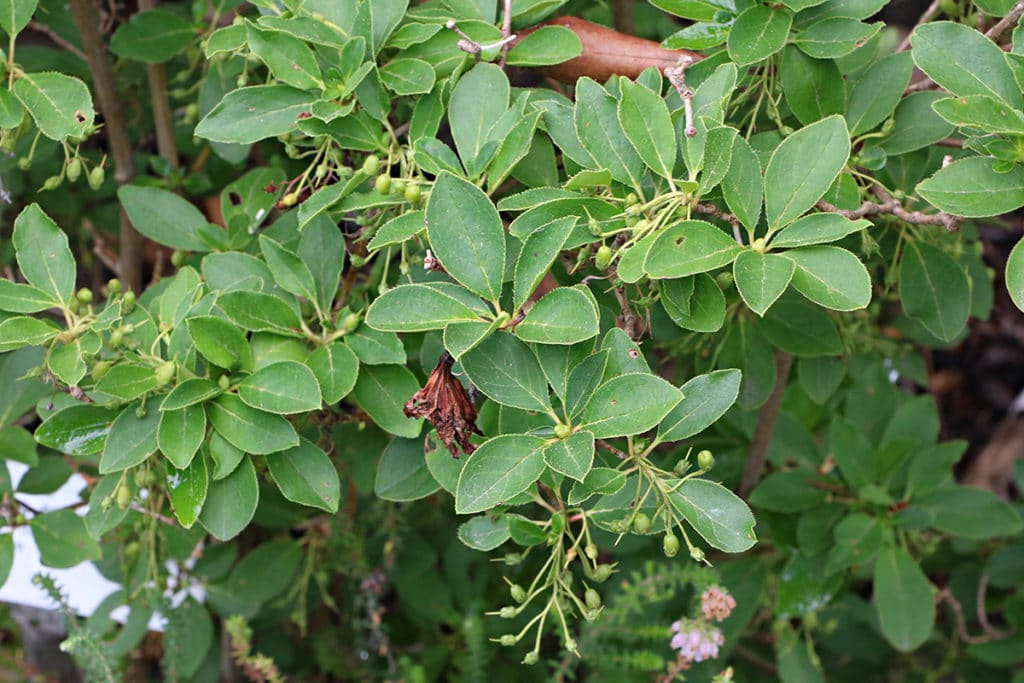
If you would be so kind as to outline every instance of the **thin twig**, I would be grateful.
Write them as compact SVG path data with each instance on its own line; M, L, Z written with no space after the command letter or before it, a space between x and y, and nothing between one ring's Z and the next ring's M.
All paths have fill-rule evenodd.
M640 334L636 329L637 317L633 312L629 304L628 298L624 287L616 287L613 292L620 305L620 314L618 318L621 323L621 328L626 332L630 339L635 340L639 338Z
M165 66L161 63L147 64L147 71L158 152L168 163L172 171L177 169L179 165L177 148L174 131L174 119L167 92L168 84ZM139 12L155 9L157 0L138 0Z
M948 232L958 231L961 218L941 211L934 214L906 210L899 201L891 197L884 189L877 185L873 185L872 192L880 199L881 203L866 201L856 210L842 210L823 200L818 201L818 207L826 211L839 214L849 219L853 220L870 215L890 214L908 223L922 225L936 225L944 227Z
M595 440L595 444L611 453L621 460L625 460L629 458L629 455L602 439Z
M1021 16L1024 15L1024 0L1019 0L1010 11L1010 12L988 30L984 36L997 42L1004 32L1011 27L1016 25Z
M740 222L736 216L725 211L713 204L707 203L697 203L694 207L695 211L702 214L714 217L729 223L733 230L734 237L739 244L743 245L740 229Z
M739 493L743 497L747 497L763 474L768 451L793 361L792 354L777 350L775 354L776 370L777 374L775 384L769 397L759 413L749 453L743 471Z
M684 125L684 136L693 138L697 133L694 123L694 116L692 103L693 91L685 84L685 69L695 60L687 54L679 57L676 67L668 67L664 69L664 74L678 93L683 103L685 120Z
M37 21L33 20L28 23L30 29L45 35L57 45L63 49L73 54L84 61L87 61L87 56L82 50L72 43L66 40L47 25Z
M980 578L976 596L976 613L979 624L984 632L993 639L1001 639L1009 637L1013 633L994 628L990 623L985 606L987 589L989 580L988 575L983 573Z
M502 38L507 39L511 36L512 0L503 0L503 7ZM505 69L507 54L511 46L511 42L505 42L501 48L501 55L499 64L500 68Z
M933 0L932 4L922 13L918 22L906 35L897 47L895 52L901 52L906 50L910 45L912 34L918 27L932 19L940 10L940 0Z

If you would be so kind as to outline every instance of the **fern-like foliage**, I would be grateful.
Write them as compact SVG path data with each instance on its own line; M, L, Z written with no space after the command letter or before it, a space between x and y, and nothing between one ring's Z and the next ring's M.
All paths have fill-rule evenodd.
M80 621L69 605L67 598L54 578L46 574L38 573L33 578L33 583L47 594L62 615L69 637L61 643L61 648L70 654L83 672L88 683L118 683L124 679L119 666L110 654L106 645L99 637Z

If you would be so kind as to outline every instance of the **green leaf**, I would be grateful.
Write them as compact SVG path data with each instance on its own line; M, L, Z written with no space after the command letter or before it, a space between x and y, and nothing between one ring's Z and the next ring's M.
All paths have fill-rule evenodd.
M182 469L177 469L168 463L167 470L167 492L174 511L175 517L182 526L187 529L191 528L198 519L206 500L209 484L209 479L206 460L202 457L192 459L189 465Z
M358 378L351 396L380 428L394 435L406 438L414 438L419 436L423 420L406 418L403 409L404 405L420 388L418 381L408 368L398 365L369 365L361 367Z
M839 355L842 351L843 345L835 326L825 311L797 297L787 295L780 298L767 313L762 322L761 329L772 344L783 350L798 356L820 356Z
M18 316L5 319L0 323L0 353L14 350L29 346L38 346L57 336L62 331L49 321L25 316Z
M457 360L467 352L475 348L502 326L504 318L496 318L489 323L485 321L465 322L458 322L452 323L445 327L443 335L444 348Z
M731 263L743 249L729 234L705 221L690 220L680 222L663 231L651 247L643 267L651 278L676 278L712 270Z
M301 113L307 112L316 98L313 94L287 85L263 85L236 89L228 93L196 126L195 134L200 137L219 142L248 144L287 133L294 129Z
M437 283L403 285L390 289L374 300L367 312L366 324L376 330L394 332L419 332L445 328L450 322L465 321L479 321L486 312L474 295L456 285L441 282Z
M345 258L345 245L344 238L332 220L325 218L311 221L302 232L298 245L297 254L313 275L316 298L322 310L329 310L338 292L340 280Z
M470 380L481 392L498 403L527 410L547 411L550 406L546 379L538 362L527 346L511 334L499 332L492 335L471 351L462 356L461 363Z
M866 268L854 254L842 248L831 246L813 246L787 251L784 257L794 261L796 268L792 275L792 282L795 289L812 301L832 310L847 311L865 308L871 300L871 283Z
M534 30L517 42L508 52L506 63L513 66L540 66L560 64L581 55L583 50L581 40L574 31L564 26L547 25Z
M67 235L42 211L38 204L31 204L23 210L15 221L12 239L20 270L29 283L41 290L61 304L67 303L74 291L76 272L75 260L68 245Z
M141 463L158 450L157 439L157 431L162 413L155 409L155 403L148 411L143 404L129 406L115 419L110 429L99 464L99 474L122 471ZM141 407L146 412L141 417L136 413Z
M558 218L537 228L526 237L515 266L514 275L514 288L513 309L518 311L525 303L543 278L567 241L576 223L576 216L567 216L562 218Z
M816 358L800 358L797 362L797 376L801 387L816 404L823 405L829 399L838 388L846 373L845 365L841 360L834 358L818 357Z
M624 472L615 469L602 467L593 467L583 481L572 485L568 499L569 505L577 505L587 500L594 495L613 495L623 488L626 482L626 476Z
M83 405L79 404L68 407L49 415L36 430L34 436L38 443L68 455L79 456L86 456L98 453L103 449L113 422L122 410L102 407L94 404Z
M246 404L235 394L223 394L206 404L210 423L227 441L245 453L266 454L279 451L298 445L298 437L293 426L284 417L259 410Z
M357 380L359 369L359 362L357 357L344 343L337 342L324 346L319 347L309 355L305 362L316 378L325 404L332 405L338 402L352 390Z
M463 468L458 481L455 497L456 514L470 514L487 510L506 502L529 488L543 473L545 464L542 454L544 440L530 435L513 434L494 437L478 448Z
M652 231L634 244L621 250L618 255L618 262L616 266L616 275L627 283L634 283L645 277L644 264L652 247L657 240L661 233L657 231Z
M323 87L319 65L313 52L302 40L283 32L259 30L253 23L247 22L248 45L250 49L262 63L266 65L273 77L282 82L300 89L305 90Z
M978 95L989 95L1002 100L1014 108L1021 107L1021 92L1001 50L993 41L974 29L965 25L946 21L940 21L919 25L911 36L912 54L915 64L936 83L955 95L961 96ZM955 51L949 50L952 45L957 46Z
M841 57L866 44L882 27L882 22L866 24L856 19L845 17L835 17L821 20L806 27L795 37L794 42L804 52L811 57L821 59L829 59Z
M677 151L675 133L666 102L660 95L643 86L624 79L621 83L621 98L618 103L617 113L619 122L625 134L647 166L664 178L671 179Z
M408 6L408 0L377 0L377 2L370 2L361 4L357 13L354 26L356 34L365 36L370 55L375 55L382 49L390 35L401 22Z
M871 443L865 435L851 423L841 417L835 416L829 426L829 452L835 459L844 479L855 489L860 489L868 485L876 483L878 475L878 465L876 453Z
M209 247L200 236L207 228L208 223L198 209L185 199L168 191L159 188L127 185L122 185L118 190L118 197L134 227L142 234L161 244L185 251L207 252Z
M222 389L212 380L205 378L189 378L178 384L164 398L160 406L161 411L176 410L203 402L221 393Z
M921 496L915 496L911 502L914 508L924 509L931 514L931 527L940 532L968 539L981 540L1018 534L1024 527L1020 514L1015 509L988 490L975 487L959 486L943 488Z
M213 466L210 476L215 481L223 479L235 471L238 465L245 456L245 452L229 443L219 432L211 431L207 450Z
M917 185L916 192L927 201L943 211L956 215L968 217L988 217L1010 212L1024 205L1024 167L1016 165L1006 173L1000 173L993 170L993 158L975 156L958 160L942 168L929 178Z
M374 486L375 494L382 499L398 502L406 502L423 498L436 492L441 488L439 484L431 474L427 467L423 443L420 439L403 439L397 438L390 442L378 461L376 478ZM432 457L447 458L445 453L437 453Z
M910 80L913 66L910 56L905 52L900 52L881 59L867 69L854 85L849 95L846 111L846 118L851 135L858 135L872 129L892 114Z
M0 430L0 457L5 460L9 460L22 463L31 466L38 465L38 457L35 441L31 433L21 426L8 426Z
M760 216L763 197L763 185L761 164L749 143L743 137L737 137L733 144L731 161L729 169L721 183L721 189L727 206L747 230L752 232L756 229Z
M497 65L481 62L461 77L452 92L448 109L448 116L453 139L470 179L479 176L486 168L497 149L500 141L491 139L490 134L495 124L506 112L509 106L509 83L505 74Z
M572 344L595 337L599 332L598 312L586 295L578 289L567 287L560 287L549 292L534 305L515 329L515 333L522 341L550 344Z
M58 346L51 347L48 364L51 372L61 381L70 386L77 386L85 375L87 370L84 358L81 338Z
M238 387L238 397L250 406L266 412L280 414L293 414L313 411L321 408L322 398L318 382L312 371L304 364L290 360L277 362L267 365L246 378Z
M153 368L145 365L125 363L114 366L97 382L96 391L126 401L131 401L156 388L156 376Z
M14 82L12 91L32 117L41 134L60 143L69 138L85 138L93 125L94 119L93 105L88 88L81 80L61 73L46 72L42 73L23 73Z
M29 523L43 565L56 568L69 568L85 561L99 561L102 553L99 544L89 536L82 518L69 508L36 515Z
M371 252L386 246L400 244L404 242L425 229L425 215L423 211L408 211L385 223L378 230L367 246Z
M669 494L669 499L673 506L701 537L713 547L726 552L742 552L753 546L756 541L754 530L755 520L749 508L740 498L719 484L702 479L687 479ZM670 487L674 486L672 480L665 480Z
M874 575L874 595L875 609L883 636L900 652L911 652L927 640L934 626L935 614L933 588L917 563L900 547L889 545L881 550L875 564Z
M15 283L5 279L0 279L0 311L19 313L36 313L61 304L53 296L42 290L31 285Z
M577 80L574 114L575 130L583 147L596 162L596 167L609 170L613 178L634 188L639 188L644 168L644 162L628 139L619 121L617 101L606 90L588 76Z
M835 544L830 552L825 569L826 573L831 574L855 565L861 565L870 562L877 554L882 542L882 528L877 519L864 514L854 513L843 518L835 527L834 532Z
M814 213L798 219L776 234L770 243L772 248L786 248L799 247L833 242L861 230L871 226L870 221L863 219L851 220L839 214L831 213Z
M571 373L579 364L584 362L594 351L594 344L586 342L570 346L556 345L535 345L533 349L547 382L551 385L557 395L565 402L567 393L567 384Z
M259 241L260 247L265 260L277 284L285 291L311 301L317 301L316 286L312 273L303 261L294 253L286 249L277 242L265 235L259 235Z
M786 101L801 124L807 125L832 114L841 114L845 107L845 85L838 67L833 60L816 59L805 54L795 46L787 46L784 52L781 70L781 80Z
M207 422L206 413L201 405L196 404L182 409L170 411L160 411L159 424L157 434L157 443L161 452L178 469L184 469L188 467L205 439Z
M722 328L726 315L726 303L724 295L715 279L705 272L692 277L665 281L662 288L661 299L663 307L675 324L684 329L700 332L714 332Z
M836 114L800 129L788 137L774 150L766 168L764 181L767 219L770 230L776 230L790 223L812 207L824 194L847 162L850 151L850 142L844 119Z
M680 388L683 398L659 424L657 440L661 442L673 442L688 438L703 431L720 418L735 402L738 396L742 375L740 371L735 369L724 369L693 377Z
M5 128L18 128L23 120L25 111L21 103L10 91L5 88L0 88L0 127Z
M489 193L494 193L510 175L520 170L519 164L529 154L534 143L536 130L541 114L538 110L531 113L519 116L509 131L505 134L499 136L500 140L498 148L495 153L488 171L487 186ZM541 135L536 138L546 140ZM525 96L520 95L520 101ZM492 130L492 135L497 134Z
M0 28L13 40L28 24L37 7L38 0L7 0L0 7ZM0 586L6 579L6 573L4 573Z
M452 277L470 290L491 301L496 301L500 295L505 265L505 236L500 217L493 204L481 190L467 181L445 172L438 177L431 192L426 209L427 230L431 246L437 258ZM467 232L467 226L472 226L472 230Z
M792 21L792 15L788 12L772 9L763 5L754 5L741 12L735 21L730 31L727 44L729 56L737 66L745 66L763 60L781 50L785 43Z
M671 49L705 50L726 43L731 25L706 22L696 22L678 31L662 41L662 46Z
M253 362L252 354L248 341L241 329L222 318L211 316L197 316L186 320L186 325L197 350L211 363L227 370L251 371Z
M749 308L761 317L785 290L789 284L794 272L794 262L783 256L759 253L752 250L743 250L733 264L733 273L736 286L742 298Z
M379 68L379 75L384 85L397 95L403 96L428 93L433 89L436 76L433 67L428 63L420 59L404 58L396 58Z
M189 47L197 39L197 31L190 22L174 13L157 9L135 12L128 22L120 25L110 40L110 50L120 57L152 64L166 62Z
M1024 135L1024 113L1008 106L1004 102L985 95L970 96L940 99L933 101L932 106L933 111L950 123L959 126L973 128L987 132L1015 135Z
M231 321L247 330L260 331L270 331L293 334L300 328L300 320L294 309L279 297L268 294L246 291L235 291L219 295L215 303L227 316Z
M457 533L459 540L472 549L487 552L498 547L510 538L509 519L505 514L495 518L484 516L475 517L459 526Z
M404 347L396 334L392 333L379 332L365 325L359 327L356 332L345 336L345 343L357 356L361 364L370 365L404 364L406 360L406 355Z
M288 450L268 455L266 459L270 474L285 498L295 503L324 510L330 514L337 513L340 497L340 480L333 462L322 450L313 443L302 438L299 445Z
M791 471L776 471L765 477L750 494L749 502L757 508L779 513L792 513L803 512L814 509L826 500L826 491L813 485L816 481L816 476L809 472L795 470Z
M590 470L594 460L594 435L588 431L579 431L564 439L560 439L549 445L543 449L544 462L553 470L582 483Z
M1024 240L1017 243L1011 251L1007 260L1005 271L1005 277L1006 287L1013 303L1024 312L1024 245Z
M610 352L606 350L602 350L586 357L572 368L565 383L564 399L563 403L567 413L571 419L577 418L584 410L604 378L608 363Z
M584 428L592 432L596 439L639 434L657 425L683 398L679 390L666 381L654 375L643 373L631 373L612 378L598 387L583 413L582 422Z
M900 267L899 293L904 312L910 317L918 321L939 339L948 342L956 338L966 324L970 310L970 284L963 270L958 263L942 250L917 240L911 240L906 243Z
M303 548L297 540L287 539L279 539L262 544L244 556L232 572L228 580L228 585L233 594L243 598L247 602L259 604L269 602L292 587L295 576L305 558Z
M904 154L927 146L949 136L955 128L942 119L933 109L933 103L943 98L944 94L935 92L920 92L911 94L901 100L894 113L894 125L891 133L881 141L880 146L889 156Z
M210 482L205 503L199 516L199 523L218 540L227 541L239 534L251 521L258 505L259 493L256 472L251 459L246 457L230 475L223 479Z

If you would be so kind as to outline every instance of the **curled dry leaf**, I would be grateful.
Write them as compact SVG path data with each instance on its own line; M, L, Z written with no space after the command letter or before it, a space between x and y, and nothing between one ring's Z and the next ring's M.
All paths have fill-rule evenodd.
M539 68L545 75L565 83L574 83L579 77L588 76L599 82L604 82L613 75L619 75L634 79L645 69L653 66L662 71L666 68L675 66L680 56L689 55L696 61L703 57L698 53L686 50L675 50L663 48L656 42L622 33L577 17L568 16L554 18L519 32L519 40L540 27L551 25L562 26L571 30L579 36L582 44L582 55L560 64Z
M447 351L442 355L423 388L414 394L404 405L405 416L412 418L426 418L435 428L439 437L453 457L458 457L458 445L468 455L474 451L475 447L469 440L470 433L482 434L475 423L477 415L474 407L461 383L450 371L455 359Z

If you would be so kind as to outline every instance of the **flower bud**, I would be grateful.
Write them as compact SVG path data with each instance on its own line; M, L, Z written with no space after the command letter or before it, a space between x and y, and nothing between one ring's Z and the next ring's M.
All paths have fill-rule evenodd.
M585 553L588 558L592 560L596 560L598 556L599 552L597 546L593 543L588 543L585 548Z
M176 372L177 368L175 361L167 361L158 366L155 371L156 383L156 387L159 388L164 386L172 380Z
M515 635L511 634L505 634L500 637L499 641L500 645L505 646L510 646L515 645L516 641Z
M94 381L98 381L104 377L112 366L112 361L108 361L99 361L94 364L91 371L91 376Z
M108 340L108 345L112 348L116 349L122 345L124 336L120 330L113 330L110 334Z
M136 296L132 290L128 290L124 295L122 301L122 310L125 314L129 313L133 310L136 300Z
M572 637L567 637L565 640L565 649L571 652L576 652L577 648L577 643Z
M692 559L698 562L702 562L705 558L705 554L703 550L695 545L690 548L690 555Z
M663 551L666 557L671 558L677 555L680 545L679 539L673 534L670 532L663 537Z
M532 665L536 664L539 658L537 652L531 651L524 656L522 663L528 665Z
M602 232L601 226L599 221L595 217L590 217L588 221L588 229L591 234L596 237L601 236Z
M375 155L370 155L364 159L364 162L361 170L364 175L376 175L379 168L379 158Z
M185 255L181 250L176 250L172 252L170 259L171 264L176 268L180 268L184 265Z
M132 497L131 491L127 485L122 483L117 489L116 500L119 509L126 510L130 505Z
M223 391L227 391L230 387L230 378L225 374L219 377L218 381L218 385Z
M507 606L500 609L499 613L500 617L508 619L514 618L516 616L517 612L516 608L511 606Z
M348 333L354 332L358 327L362 317L357 313L352 312L346 315L343 319L341 325L342 330Z
M82 288L77 291L76 297L79 302L83 304L88 304L92 303L93 299L93 294L91 290L87 288Z
M673 468L673 472L681 477L689 468L689 462L684 458L680 458L675 464Z
M122 286L120 280L116 278L110 279L107 284L107 289L110 295L115 295L121 292Z
M30 170L32 161L30 157L20 157L17 162L17 165L20 170L25 171Z
M378 193L385 194L389 192L392 183L391 176L385 173L377 176L374 183L374 188Z
M87 181L91 190L98 190L103 185L105 178L105 172L103 168L99 166L97 166L90 171L87 177Z
M610 247L606 245L601 245L598 249L595 256L595 267L600 270L606 270L611 264L613 253Z
M624 199L624 204L627 206L631 206L637 204L639 200L635 193L629 192Z
M613 572L612 566L607 564L601 564L596 567L593 573L593 579L599 583L602 583L608 579Z
M522 555L518 553L507 553L503 558L503 562L508 566L515 566L519 564L522 560Z
M406 186L404 181L400 178L392 179L390 190L391 193L396 194L404 194Z
M526 599L527 595L525 589L521 586L517 584L512 584L510 587L510 593L513 599L518 603L522 603Z
M60 187L62 180L60 176L55 175L47 178L44 182L42 190L54 190Z
M560 423L555 425L553 429L555 436L561 439L565 439L569 437L572 432L572 428L568 425Z
M596 610L600 608L602 604L601 598L598 592L592 588L588 588L586 591L584 600L587 607L591 610Z
M69 181L73 182L77 181L81 174L82 166L80 158L76 157L68 162L66 169L66 174Z
M404 194L406 201L415 206L420 202L422 195L420 186L417 184L409 184L406 188Z
M289 192L284 195L280 200L279 204L281 208L290 208L296 205L298 201L298 193L294 192Z
M727 271L723 271L716 276L716 282L721 290L727 290L733 285L734 279L732 272Z
M645 534L651 529L651 519L647 514L640 512L633 518L633 530L639 534Z
M699 451L697 458L699 469L708 470L712 469L715 463L714 455L707 449Z

